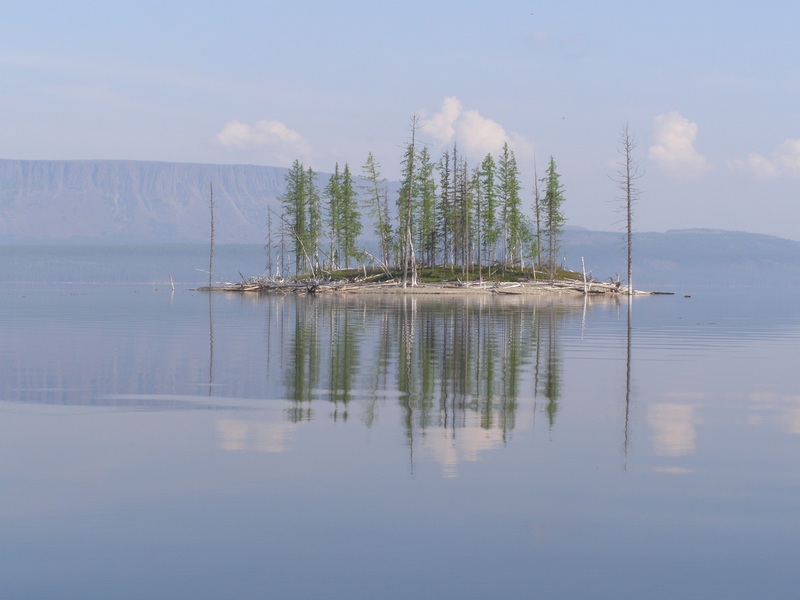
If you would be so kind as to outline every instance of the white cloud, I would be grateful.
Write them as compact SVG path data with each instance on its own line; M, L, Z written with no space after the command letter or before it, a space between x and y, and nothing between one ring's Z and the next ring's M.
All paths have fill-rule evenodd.
M455 97L448 97L444 99L440 110L429 117L421 116L421 132L426 136L432 138L442 146L455 142L461 151L475 161L479 161L488 153L497 154L506 142L516 154L532 155L532 146L525 137L519 134L509 134L498 122L483 116L475 109L464 109L460 100Z
M460 101L455 97L448 97L444 99L440 112L436 113L429 118L422 118L421 130L432 137L438 142L442 144L447 144L451 142L455 136L455 124L462 112L462 106Z
M653 144L649 147L648 154L649 158L659 166L673 176L679 179L691 179L708 170L710 166L706 158L696 150L695 143L697 136L698 124L691 121L674 111L669 113L660 115L655 118L653 133Z
M510 139L501 125L495 121L481 116L477 110L468 110L463 112L458 122L459 127L457 134L464 149L469 155L484 155L489 152L496 153L502 149L504 143L510 143Z
M237 120L226 124L216 137L218 142L223 146L229 148L250 150L255 149L268 149L274 152L276 156L287 157L308 156L310 148L309 144L302 135L278 121L272 120L261 120L252 126Z
M749 172L758 177L764 179L775 178L784 175L800 176L800 138L786 140L767 156L755 153L751 153L746 160L736 160L736 169Z

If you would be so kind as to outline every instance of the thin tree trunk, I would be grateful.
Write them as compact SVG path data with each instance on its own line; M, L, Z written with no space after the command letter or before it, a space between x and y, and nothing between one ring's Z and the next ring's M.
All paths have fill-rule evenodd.
M210 184L210 246L209 269L209 288L212 288L213 278L213 262L214 254L215 232L214 204L213 187L213 181Z

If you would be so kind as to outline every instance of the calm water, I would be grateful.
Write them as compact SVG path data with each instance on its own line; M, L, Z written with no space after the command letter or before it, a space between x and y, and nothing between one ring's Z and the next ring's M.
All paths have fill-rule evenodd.
M760 294L744 289L635 299L629 316L627 302L524 298L268 297L198 293L182 284L173 292L164 284L91 284L2 283L0 300L0 596L19 598L794 598L800 579L800 386L797 382L800 329L795 293Z

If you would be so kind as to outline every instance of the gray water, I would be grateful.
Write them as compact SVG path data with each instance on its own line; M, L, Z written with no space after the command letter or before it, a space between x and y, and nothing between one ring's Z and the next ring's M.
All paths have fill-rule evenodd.
M691 294L618 301L553 297L473 298L211 295L158 281L57 283L30 273L25 281L2 279L0 310L0 596L11 598L783 598L796 596L800 542L800 395L796 376L800 336L796 294L709 288ZM169 272L172 265L156 252L137 261L156 273ZM72 263L62 255L53 257L67 272Z

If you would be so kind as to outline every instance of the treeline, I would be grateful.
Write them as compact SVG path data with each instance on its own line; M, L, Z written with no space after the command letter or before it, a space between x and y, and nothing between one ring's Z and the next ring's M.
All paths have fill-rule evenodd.
M526 212L522 198L519 170L514 152L505 144L497 157L487 154L478 166L470 166L455 144L437 160L433 159L427 147L417 148L413 127L411 141L404 151L399 189L392 200L380 165L370 153L362 166L359 180L355 179L347 163L341 169L338 163L322 189L314 171L295 160L286 177L286 191L280 198L282 212L276 233L271 217L267 226L268 271L286 276L293 267L295 276L319 276L322 271L329 272L367 263L402 272L403 284L415 284L418 269L428 267L448 267L465 279L481 277L486 267L504 270L509 267L546 269L552 277L558 262L559 241L565 221L562 208L564 194L555 160L550 158L544 177L536 180L531 210ZM365 216L369 219L377 246L371 254L360 242ZM277 264L272 263L273 252L277 249Z

